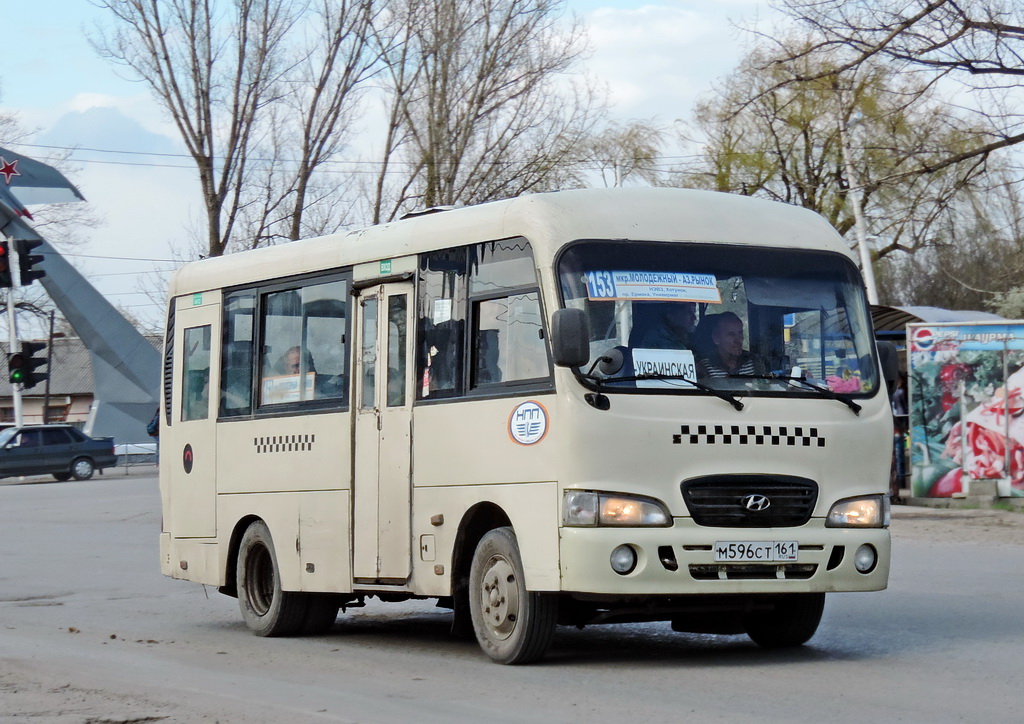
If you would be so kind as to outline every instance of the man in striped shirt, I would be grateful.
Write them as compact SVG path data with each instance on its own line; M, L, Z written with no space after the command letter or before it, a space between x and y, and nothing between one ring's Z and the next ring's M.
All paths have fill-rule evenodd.
M732 374L762 374L764 370L761 360L750 352L743 349L743 322L734 312L725 312L714 316L713 324L710 335L712 347L708 356L701 359L698 365L698 374L702 377L722 378Z

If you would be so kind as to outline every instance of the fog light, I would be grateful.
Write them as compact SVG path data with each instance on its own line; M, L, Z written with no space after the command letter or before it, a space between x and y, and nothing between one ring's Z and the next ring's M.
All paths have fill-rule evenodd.
M862 573L870 573L875 567L877 563L877 553L873 546L866 544L862 544L857 550L854 557L854 563L857 570Z
M621 575L626 575L632 572L635 568L637 564L637 555L635 550L629 545L624 544L616 547L612 552L610 558L610 565L615 572Z

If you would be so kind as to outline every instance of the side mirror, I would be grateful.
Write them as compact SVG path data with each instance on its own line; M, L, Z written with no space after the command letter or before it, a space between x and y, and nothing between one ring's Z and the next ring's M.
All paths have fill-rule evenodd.
M551 343L554 362L557 366L566 367L579 367L585 365L590 360L589 327L585 312L581 309L569 308L557 309L553 314L551 336Z
M882 341L878 341L877 345L881 367L881 372L886 384L888 393L891 395L894 390L899 373L898 350L892 342Z

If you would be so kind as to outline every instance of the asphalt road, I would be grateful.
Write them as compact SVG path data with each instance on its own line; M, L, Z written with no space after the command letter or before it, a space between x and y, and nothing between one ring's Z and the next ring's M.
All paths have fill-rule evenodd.
M161 577L158 565L159 498L154 476L116 472L88 482L0 484L0 722L62 723L167 722L615 722L682 721L707 722L1021 722L1024 712L1018 692L1024 663L1024 546L994 540L964 543L949 534L960 522L956 515L939 524L944 536L901 535L901 518L894 520L894 561L890 589L882 593L830 595L819 634L797 651L767 652L741 637L676 634L665 623L560 630L546 660L526 668L492 665L474 645L448 638L448 613L427 602L372 605L343 614L329 635L304 639L258 639L244 630L235 601L204 587Z

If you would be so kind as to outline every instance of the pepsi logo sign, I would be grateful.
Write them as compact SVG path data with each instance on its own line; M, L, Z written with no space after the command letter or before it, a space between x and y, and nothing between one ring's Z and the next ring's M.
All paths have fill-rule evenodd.
M913 348L917 351L928 351L933 347L935 340L932 330L928 328L916 328L912 335L912 342Z

